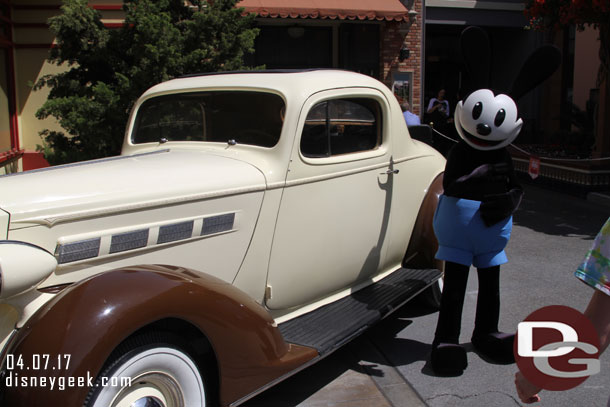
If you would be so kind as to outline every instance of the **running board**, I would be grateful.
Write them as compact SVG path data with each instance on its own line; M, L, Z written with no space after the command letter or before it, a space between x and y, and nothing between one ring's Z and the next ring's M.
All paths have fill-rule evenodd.
M438 280L441 276L441 271L434 269L411 269L401 268L378 282L370 285L342 299L279 325L279 329L287 342L310 347L317 349L321 356L333 351L349 341L411 299Z

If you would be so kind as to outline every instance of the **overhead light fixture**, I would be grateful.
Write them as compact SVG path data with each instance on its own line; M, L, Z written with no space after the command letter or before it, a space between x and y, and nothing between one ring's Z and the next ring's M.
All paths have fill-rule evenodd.
M404 46L400 49L399 54L399 61L402 62L410 57L410 50L405 46Z
M305 31L305 27L298 26L294 25L296 26L292 26L288 27L287 31L289 36L294 39L298 39L304 36Z

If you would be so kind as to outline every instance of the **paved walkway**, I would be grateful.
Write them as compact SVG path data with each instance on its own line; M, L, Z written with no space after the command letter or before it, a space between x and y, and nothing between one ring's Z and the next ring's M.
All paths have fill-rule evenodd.
M245 407L321 407L325 406L356 407L425 407L426 405L397 369L392 366L379 351L372 341L365 334L320 362L244 404ZM373 363L369 361L379 361L379 363Z

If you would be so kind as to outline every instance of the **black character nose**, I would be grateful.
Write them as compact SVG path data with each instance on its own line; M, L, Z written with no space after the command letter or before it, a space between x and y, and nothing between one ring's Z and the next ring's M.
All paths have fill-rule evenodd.
M492 130L489 125L483 123L479 123L476 128L478 134L484 136L485 136L489 135L492 131Z

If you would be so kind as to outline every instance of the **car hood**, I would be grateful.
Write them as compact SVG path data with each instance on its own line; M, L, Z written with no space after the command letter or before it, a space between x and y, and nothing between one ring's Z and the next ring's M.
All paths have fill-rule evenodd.
M115 157L19 173L0 177L0 208L11 215L11 223L48 223L121 211L130 211L148 207L168 205L184 202L264 190L266 186L264 175L255 167L245 162L212 154L208 152L163 150L150 153Z

